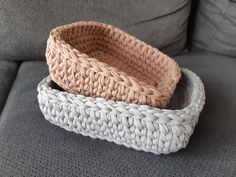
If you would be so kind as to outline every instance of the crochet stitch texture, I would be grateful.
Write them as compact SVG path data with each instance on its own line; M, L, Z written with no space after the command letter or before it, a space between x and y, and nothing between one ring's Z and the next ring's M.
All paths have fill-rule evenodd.
M49 67L50 75L57 84L68 92L80 94L87 96L100 97L116 101L121 101L138 104L145 104L156 107L163 108L167 105L175 89L176 85L180 78L180 70L176 62L172 59L158 50L113 26L97 22L78 22L53 29L50 34L47 44L46 56Z
M200 113L205 102L205 94L204 87L199 77L192 72L186 69L182 69L182 78L178 85L178 86L185 97L181 97L184 101L182 108L174 110L157 108L146 105L141 105L116 101L107 100L102 98L87 97L82 95L77 95L63 91L54 88L50 77L44 78L38 86L38 100L40 108L46 119L52 123L70 131L94 138L110 141L131 148L157 154L165 154L176 151L186 146L197 122Z

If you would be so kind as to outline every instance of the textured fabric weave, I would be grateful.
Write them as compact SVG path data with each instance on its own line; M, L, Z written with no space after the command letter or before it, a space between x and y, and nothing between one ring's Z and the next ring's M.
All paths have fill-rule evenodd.
M44 59L47 38L50 30L57 26L83 20L93 20L108 23L114 25L150 44L163 50L170 55L175 55L181 52L185 48L186 34L186 30L190 8L190 0L132 0L108 0L93 1L85 0L72 0L68 1L62 0L33 0L29 1L23 0L18 1L12 0L0 0L0 53L1 59L27 60L32 59L37 60Z
M196 19L196 23L194 27L193 44L196 47L215 52L230 56L236 57L236 0L200 0L197 14Z
M3 108L7 97L10 89L17 74L19 63L11 61L8 61L0 60L0 115Z
M200 76L203 81L206 91L206 104L201 116L188 145L185 149L173 154L157 156L150 153L140 152L100 140L96 140L69 132L51 124L45 120L38 106L37 99L37 92L36 87L42 78L48 76L48 69L45 62L24 62L21 66L17 77L9 96L5 107L2 113L0 123L0 176L34 176L38 177L51 176L116 176L120 177L129 176L145 176L149 177L162 176L174 176L191 177L195 176L234 177L236 173L236 151L235 106L236 94L235 90L236 84L236 78L231 76L236 75L236 60L233 58L215 55L201 51L197 51L177 58L178 63L182 66L190 69Z

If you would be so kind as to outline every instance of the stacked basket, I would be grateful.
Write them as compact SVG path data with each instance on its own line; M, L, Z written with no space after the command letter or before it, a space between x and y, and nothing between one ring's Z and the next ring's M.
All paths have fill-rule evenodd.
M51 31L48 41L46 56L50 73L50 77L45 78L38 86L38 98L40 108L47 120L69 131L73 131L80 134L94 138L98 138L124 145L139 150L150 152L157 154L174 152L186 146L196 124L200 113L203 107L205 99L204 87L200 79L193 73L186 69L180 70L175 61L158 50L114 27L106 24L95 22L79 22L68 25L59 27ZM173 109L163 109L168 107Z

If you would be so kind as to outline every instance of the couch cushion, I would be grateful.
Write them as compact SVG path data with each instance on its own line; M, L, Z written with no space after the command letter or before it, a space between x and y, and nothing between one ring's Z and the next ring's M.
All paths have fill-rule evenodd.
M108 142L83 136L67 131L49 123L45 120L38 107L36 87L39 81L48 74L47 67L43 61L36 62L24 62L21 66L16 80L11 91L5 107L2 113L0 123L0 176L111 176L181 176L185 177L190 176L232 176L236 174L236 143L235 139L236 131L235 127L236 121L234 112L236 104L236 78L231 76L236 75L236 60L232 58L216 55L200 51L195 51L191 53L175 58L181 65L190 68L200 76L205 84L207 98L205 108L201 115L198 123L187 147L179 152L168 155L156 155L149 153L141 152Z
M227 55L236 57L236 18L236 0L200 0L197 15L196 22L194 30L193 43L194 46L200 48L205 49Z
M190 9L190 0L151 0L143 2L143 0L131 1L124 0L120 1L114 0L89 1L75 0L70 1L54 0L47 1L45 0L37 1L39 0L25 1L6 0L4 1L0 1L0 55L5 59L25 60L30 59L44 59L44 55L46 46L46 41L49 35L50 30L54 27L82 20L93 20L112 24L130 33L152 45L161 49L171 55L179 54L185 47L187 21Z
M12 61L8 61L0 60L0 115L3 108L10 89L17 74L19 63L17 62Z

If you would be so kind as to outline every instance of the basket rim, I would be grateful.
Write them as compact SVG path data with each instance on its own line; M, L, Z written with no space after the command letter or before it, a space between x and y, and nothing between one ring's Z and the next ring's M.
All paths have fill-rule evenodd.
M155 95L158 100L167 100L172 95L175 88L181 76L181 72L179 67L176 61L159 50L127 33L123 31L118 28L111 25L99 22L93 21L81 21L70 24L66 25L57 27L50 32L49 38L46 45L49 45L49 40L51 40L59 46L63 46L71 51L72 51L71 55L75 55L77 59L78 58L82 59L86 64L83 64L82 67L93 71L105 77L108 77L115 82L120 82L118 83L126 88L131 89L145 96L151 96ZM61 33L61 30L68 30L71 28L80 25L93 25L97 26L101 25L102 27L107 28L111 30L115 30L118 33L126 36L137 43L139 43L150 51L151 50L158 52L158 55L164 56L165 60L170 61L173 65L175 69L171 71L172 88L166 85L164 89L170 90L170 92L163 92L159 87L155 87L152 85L138 79L115 67L108 65L108 64L86 54L80 51L68 43L63 39L61 37L57 38L56 39L55 34ZM90 67L91 65L96 66L98 65L103 67L104 71L106 70L108 72L99 72ZM128 78L132 84L129 87L123 79L123 77ZM70 57L66 59L78 64L78 63L82 63ZM113 76L122 80L122 82L117 81L114 77L110 77L105 73L109 73ZM150 92L143 92L144 88ZM136 89L138 85L138 89ZM47 57L47 52L46 55Z

